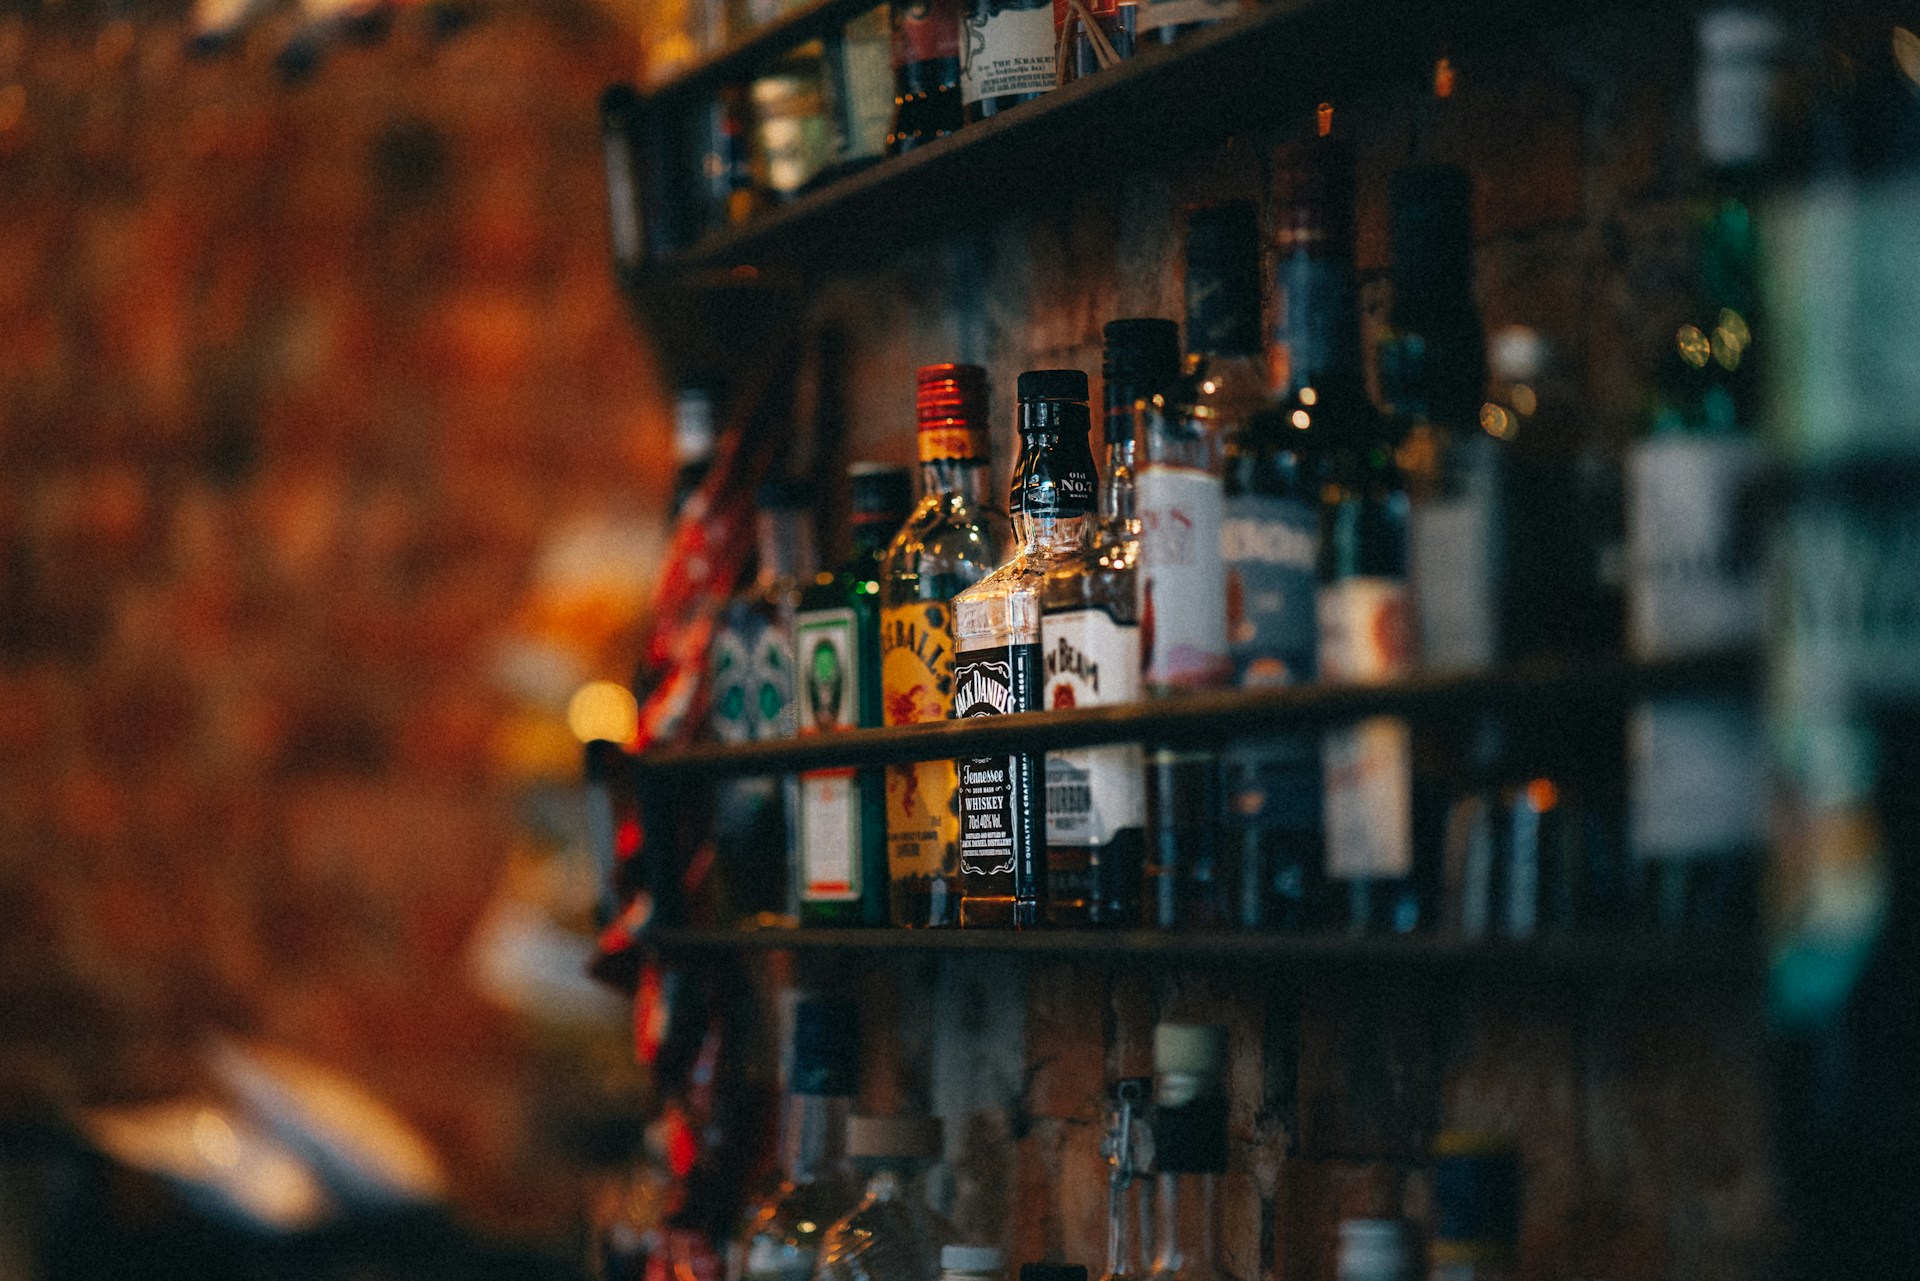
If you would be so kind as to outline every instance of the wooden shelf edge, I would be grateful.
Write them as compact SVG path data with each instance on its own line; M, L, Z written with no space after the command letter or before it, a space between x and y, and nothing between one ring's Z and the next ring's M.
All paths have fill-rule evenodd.
M1674 659L1525 668L1490 675L1430 674L1380 686L1311 685L1261 691L1218 691L1143 702L859 730L807 738L729 746L707 745L651 752L635 758L636 769L653 778L777 773L827 767L868 766L975 755L1054 750L1128 741L1221 748L1233 740L1296 730L1309 731L1378 714L1430 721L1484 710L1532 719L1581 709L1619 707L1655 695L1692 692L1749 694L1758 682L1759 662L1744 650Z

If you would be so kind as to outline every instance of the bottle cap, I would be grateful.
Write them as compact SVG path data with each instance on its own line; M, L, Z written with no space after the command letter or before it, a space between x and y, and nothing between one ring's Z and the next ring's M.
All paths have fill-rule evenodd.
M922 461L988 457L987 379L985 370L975 365L946 363L921 367L916 374L916 412L919 455Z
M1348 1219L1340 1222L1338 1229L1337 1281L1408 1281L1410 1263L1405 1227L1400 1221L1385 1219Z
M1230 356L1258 355L1262 347L1260 325L1258 213L1254 203L1242 201L1193 209L1189 214L1185 290L1188 351L1207 355Z
M851 482L851 506L853 518L860 521L902 517L911 508L913 488L911 474L905 467L875 462L855 462L848 469Z
M849 1119L845 1138L849 1158L870 1160L901 1159L938 1160L943 1153L943 1128L940 1118L912 1114L885 1117L855 1116Z
M804 999L795 1007L792 1089L795 1094L814 1096L848 1096L857 1092L859 1053L859 1008L852 1000Z
M998 1274L1004 1266L1004 1254L997 1247L961 1244L949 1244L942 1247L940 1257L940 1268L945 1272Z
M1029 370L1020 374L1017 381L1017 392L1019 400L1050 400L1087 401L1089 397L1089 382L1084 371L1073 369Z
M1212 1078L1217 1080L1223 1075L1226 1059L1226 1030L1225 1026L1163 1022L1156 1026L1154 1034L1154 1062L1156 1074Z

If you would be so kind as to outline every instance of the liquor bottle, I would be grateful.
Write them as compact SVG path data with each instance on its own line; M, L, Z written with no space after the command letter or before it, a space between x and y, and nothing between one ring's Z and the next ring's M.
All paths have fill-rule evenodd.
M1258 406L1265 387L1258 370L1257 233L1251 205L1196 209L1189 222L1186 286L1189 375L1183 394L1144 411L1145 459L1138 476L1136 498L1141 526L1138 575L1144 683L1153 696L1225 685L1231 671L1227 634L1226 570L1220 556L1224 431ZM1215 928L1231 924L1237 880L1221 864L1218 761L1206 751L1149 747L1147 763L1147 916L1161 928ZM1245 331L1248 298L1254 307L1251 335Z
M1227 1169L1227 1102L1224 1092L1226 1029L1222 1026L1164 1023L1156 1025L1154 1040L1155 1090L1154 1132L1157 1224L1154 1261L1149 1281L1219 1281L1226 1276L1218 1254L1220 1208L1215 1179ZM1198 1206L1183 1215L1182 1203Z
M710 724L714 738L723 743L743 743L793 737L798 727L795 705L793 629L803 583L813 579L814 560L809 490L795 481L771 481L759 493L757 578L729 602L718 620L709 660ZM728 916L767 924L794 924L799 912L787 821L793 790L768 777L729 779L720 785L716 801L715 834Z
M1752 435L1760 386L1754 347L1765 340L1757 305L1758 238L1756 201L1767 156L1767 104L1784 33L1778 19L1754 10L1718 8L1700 20L1699 143L1712 177L1695 210L1699 277L1692 312L1665 361L1646 433L1628 454L1628 623L1631 648L1648 659L1758 642L1761 605L1756 554L1739 512L1743 492L1759 457ZM1756 912L1764 795L1757 709L1747 699L1670 697L1635 708L1628 728L1633 847L1646 872L1647 913L1660 929L1750 929Z
M966 0L960 40L960 84L965 121L973 123L1039 97L1056 85L1053 0Z
M1178 327L1162 319L1122 319L1107 324L1103 376L1106 459L1098 519L1084 556L1057 564L1047 576L1042 602L1042 653L1045 705L1048 709L1136 701L1140 696L1140 643L1137 594L1138 522L1134 508L1134 403L1143 396L1173 388L1178 379ZM1137 918L1142 873L1144 808L1140 789L1142 754L1136 745L1049 752L1046 761L1049 923L1128 924Z
M1327 271L1317 215L1312 205L1283 207L1276 213L1276 330L1268 354L1272 403L1239 416L1227 432L1221 554L1226 570L1228 638L1234 683L1240 689L1274 688L1310 682L1316 678L1316 579L1319 538L1319 501L1313 451L1316 419L1365 394L1364 388L1341 383L1351 373L1328 364L1345 317L1321 282ZM1226 757L1227 832L1239 871L1237 923L1246 928L1300 929L1309 925L1322 876L1321 774L1317 736L1277 736L1235 750ZM1258 326L1257 297L1240 302L1237 311Z
M1115 1082L1109 1094L1106 1132L1100 1148L1109 1168L1106 1262L1098 1281L1138 1281L1145 1276L1150 1232L1150 1184L1143 1179L1153 1160L1152 1136L1146 1120L1152 1096L1151 1079L1127 1078Z
M836 151L835 129L828 113L827 72L824 45L818 40L800 46L777 60L767 72L754 80L749 90L755 123L755 169L759 187L768 202L776 204L792 201L832 162Z
M829 1229L818 1257L817 1281L926 1281L939 1275L942 1249L957 1236L950 1224L927 1204L920 1176L942 1156L943 1134L940 1119L912 1114L890 1117L854 1117L848 1127L848 1152L851 1162L870 1173L865 1192L857 1205Z
M1090 429L1086 375L1077 369L1022 372L1018 381L1021 452L1012 480L1009 504L1019 545L1012 558L986 578L953 599L952 620L955 645L953 716L966 717L1041 710L1041 600L1047 574L1058 565L1074 563L1084 552L1095 507L1096 474L1087 438ZM1035 926L1041 923L1046 898L1045 809L1041 753L1012 754L959 760L961 926Z
M894 120L886 142L889 154L900 154L958 130L963 122L960 82L960 45L962 0L896 0L889 6L892 32L891 53L894 77Z
M1504 504L1501 441L1479 425L1487 378L1485 341L1473 294L1472 184L1467 172L1445 164L1402 168L1391 180L1390 217L1393 299L1388 331L1378 347L1381 389L1401 440L1396 454L1412 501L1409 529L1409 572L1421 662L1448 671L1492 668L1503 653Z
M945 719L952 713L954 652L950 618L951 598L990 574L1010 553L1012 536L1009 520L988 497L991 478L985 371L976 366L945 364L922 367L917 374L917 432L923 496L887 549L880 576L882 701L884 724L895 725ZM956 766L948 759L888 767L886 779L888 856L893 923L904 927L957 925L961 890Z
M1468 1131L1447 1131L1435 1139L1434 1221L1430 1251L1430 1281L1502 1281L1516 1274L1520 1221L1520 1172L1518 1152L1512 1140L1502 1135Z
M828 84L831 90L836 143L833 173L843 173L886 155L894 112L891 28L885 6L880 6L845 23L838 38L827 43Z
M905 468L856 463L851 469L853 554L837 571L820 574L802 595L794 622L796 669L799 675L798 732L804 736L880 725L879 580L881 554L909 508L910 482ZM802 924L812 926L885 924L888 894L884 785L880 770L844 768L809 771L801 776L797 826Z
M1365 394L1352 269L1354 169L1350 149L1330 132L1330 117L1322 115L1322 135L1308 141L1302 154L1281 156L1276 163L1277 204L1283 211L1280 235L1312 255L1311 276L1286 274L1308 270L1282 250L1282 288L1311 289L1314 307L1325 309L1324 350L1315 362L1323 372L1309 414L1310 430L1320 437L1321 522L1317 604L1317 659L1320 678L1332 682L1382 682L1404 675L1410 664L1406 595L1408 499L1392 454L1390 429ZM1409 931L1420 923L1423 896L1414 875L1410 731L1404 720L1372 717L1328 731L1322 739L1324 827L1330 913L1334 922L1355 930Z
M858 1086L859 1050L859 1012L855 1003L813 998L796 1003L782 1159L782 1181L772 1194L749 1212L741 1239L740 1276L749 1281L809 1281L826 1228L850 1208L855 1194L841 1167L850 1101Z
M1247 7L1240 0L1138 0L1137 30L1140 43L1168 44L1174 42L1193 32L1230 18Z

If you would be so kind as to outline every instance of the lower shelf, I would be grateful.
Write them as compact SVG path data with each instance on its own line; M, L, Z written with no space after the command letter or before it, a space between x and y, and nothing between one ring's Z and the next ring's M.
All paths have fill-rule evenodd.
M1675 940L1643 935L1583 935L1528 941L1469 940L1437 935L1370 937L1261 933L1064 930L1042 932L878 929L665 929L651 935L651 944L665 956L721 952L890 953L1023 956L1121 967L1154 963L1246 969L1271 982L1339 975L1349 977L1471 979L1518 985L1588 986L1643 981L1667 981L1688 984L1756 984L1762 968L1758 950L1737 940Z

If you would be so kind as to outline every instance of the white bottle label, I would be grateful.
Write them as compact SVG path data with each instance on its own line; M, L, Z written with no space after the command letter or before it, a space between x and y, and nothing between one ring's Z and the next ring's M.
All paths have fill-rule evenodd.
M1652 658L1757 641L1760 633L1761 595L1753 550L1740 545L1737 518L1742 489L1754 473L1759 458L1754 443L1739 437L1672 436L1641 441L1627 459L1628 619L1631 646L1639 656Z
M1327 732L1323 741L1327 874L1334 878L1393 879L1412 873L1411 733L1405 722L1391 717L1374 717ZM1354 578L1323 587L1318 598L1319 664L1322 678L1334 682L1375 683L1399 677L1408 669L1407 608L1405 586L1399 579Z
M799 842L803 901L855 901L860 895L857 774L852 768L806 772L800 779ZM842 608L801 613L795 623L796 656L800 673L799 732L802 736L858 728L860 680L856 616L851 609Z
M1107 845L1120 831L1144 825L1143 758L1137 744L1050 752L1046 760L1047 838L1050 844L1096 847ZM1119 623L1104 609L1084 609L1045 615L1042 620L1042 660L1045 706L1050 709L1136 701L1140 696L1140 631L1136 625Z
M1227 630L1226 569L1220 553L1224 498L1221 479L1205 471L1151 464L1139 472L1135 501L1142 524L1138 581L1144 675L1149 685L1199 688L1227 683L1231 675Z
M1044 92L1056 86L1053 7L1049 0L969 0L964 26L961 53L961 87L963 104L1007 95Z
M1413 504L1409 524L1410 579L1414 596L1419 650L1425 665L1440 670L1470 671L1491 668L1498 659L1498 586L1501 564L1498 491L1499 475L1494 441L1487 440L1483 449L1477 441L1465 446L1458 491Z

